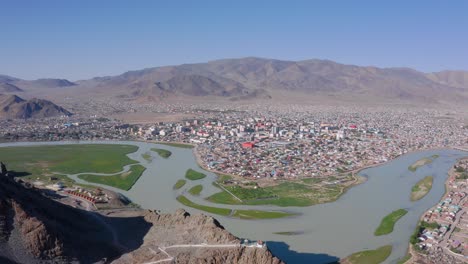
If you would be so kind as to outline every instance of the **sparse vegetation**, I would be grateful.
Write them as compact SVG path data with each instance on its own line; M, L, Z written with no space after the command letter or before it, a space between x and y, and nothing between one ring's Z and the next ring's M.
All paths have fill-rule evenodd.
M288 236L299 235L303 233L304 232L294 231L284 231L280 232L274 232L273 234Z
M421 199L425 196L426 196L429 191L431 190L433 182L433 177L431 176L426 176L425 178L421 180L412 187L411 194L411 201L417 201Z
M410 258L411 260L412 255L409 253L407 254L402 258L398 260L397 264L402 264L406 263Z
M256 219L269 219L286 217L294 215L294 214L284 212L274 211L249 210L233 210L225 208L214 207L197 204L191 201L186 197L181 195L176 198L179 202L189 207L196 208L196 209L211 213L226 216L232 215L231 216L236 218L253 220Z
M263 187L254 188L249 186L248 188L235 185L222 185L233 194L242 200L242 202L233 197L233 196L224 190L207 198L211 202L223 204L234 204L257 205L274 205L286 207L287 206L308 206L320 203L333 201L338 198L342 191L340 186L315 187L305 184L300 181L287 181L274 186Z
M385 235L390 233L393 232L393 229L396 222L407 213L407 210L403 209L399 209L395 211L394 211L388 215L383 218L378 228L375 230L374 235L377 236Z
M219 215L227 216L231 214L231 209L222 208L207 206L197 204L189 200L189 199L182 195L181 195L177 197L177 201L189 207L190 207L207 212Z
M145 153L141 155L143 159L144 159L150 162L151 160L152 162L152 157L149 153Z
M346 258L343 262L344 263L355 264L377 264L381 263L387 259L390 255L392 251L392 247L391 245L388 245L381 247L374 250L368 250L355 253Z
M190 149L194 148L194 146L189 144L179 143L174 143L158 142L158 144L163 145L171 146L172 147L185 148Z
M192 169L188 169L186 172L185 177L188 179L193 181L202 179L206 177L206 175L204 173L198 172Z
M177 181L173 188L176 190L181 188L186 184L186 180L182 179L181 179Z
M417 161L408 167L408 171L409 170L413 172L414 172L419 168L425 165L432 163L434 161L430 158L424 158Z
M217 182L223 183L225 181L232 180L232 176L227 175L223 174L218 174Z
M245 219L266 219L281 218L295 215L293 214L284 212L274 211L270 211L250 210L235 210L233 216L238 218Z
M153 151L157 153L158 153L159 156L163 158L169 158L172 154L173 153L169 151L164 149L155 148L151 148L151 151Z

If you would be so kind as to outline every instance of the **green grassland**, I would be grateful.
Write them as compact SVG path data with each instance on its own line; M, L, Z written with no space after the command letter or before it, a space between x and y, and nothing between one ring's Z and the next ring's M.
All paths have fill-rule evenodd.
M179 143L170 143L158 142L157 144L170 146L173 147L183 148L190 149L194 148L194 146L189 144Z
M414 172L419 168L428 164L432 163L434 161L430 158L422 158L414 163L408 167L408 171L409 170L413 172Z
M433 176L427 176L421 180L412 187L411 192L411 198L410 196L411 201L417 201L423 198L431 190L433 182Z
M164 149L155 148L151 148L151 151L153 151L157 153L158 153L159 156L165 158L169 158L172 154L173 153L169 151Z
M242 219L269 219L287 217L292 216L295 214L285 213L287 212L271 211L250 210L235 210L232 216L235 217Z
M119 174L111 176L102 176L89 174L79 175L79 178L92 183L97 183L106 185L110 186L124 190L130 190L131 188L136 182L140 177L146 168L141 165L137 164L132 166L129 171Z
M199 209L199 210L215 214L225 216L227 216L231 214L231 209L222 208L207 206L197 204L191 201L187 198L184 196L182 195L177 197L177 201L178 201L184 205L194 208Z
M179 202L189 207L195 208L203 211L219 215L226 216L231 216L236 218L253 220L258 219L270 219L286 217L293 216L294 214L284 212L272 211L248 210L233 210L225 208L207 206L203 205L197 204L191 201L186 197L181 195L176 198Z
M153 161L152 160L152 156L148 153L145 153L141 155L143 159L144 159L149 162Z
M377 236L385 235L390 233L393 232L393 229L396 222L407 213L407 210L403 209L399 209L395 211L394 211L388 215L383 218L378 228L375 230L374 235Z
M186 180L182 179L181 179L177 181L173 188L176 190L181 188L186 184Z
M189 189L189 191L188 191L190 194L198 196L201 192L203 190L203 186L201 185L196 185Z
M248 188L239 186L223 185L227 190L242 200L242 202L233 197L231 194L223 190L207 198L211 202L222 204L229 204L262 205L293 206L307 206L332 201L338 198L342 191L341 186L332 186L322 187L312 186L305 184L300 181L288 181L272 186L254 189L250 187ZM220 184L219 182L214 185Z
M122 170L123 166L138 163L125 155L138 151L138 146L127 145L89 144L73 144L71 145L55 145L8 147L1 148L0 155L0 160L6 164L9 171L14 171L15 176L20 176L25 179L38 180L46 182L50 181L50 177L57 177L54 173L63 174L73 174L86 172L101 173L116 173ZM68 178L64 176L60 179Z
M202 179L206 177L206 175L200 172L198 172L192 169L188 169L186 172L185 177L188 179L193 181Z
M387 259L390 255L392 251L392 247L391 245L387 245L382 247L381 247L374 250L369 250L358 252L353 254L348 257L343 261L340 263L359 264L377 264L381 263Z
M232 180L233 177L229 175L222 174L218 174L217 182L222 183L225 181Z

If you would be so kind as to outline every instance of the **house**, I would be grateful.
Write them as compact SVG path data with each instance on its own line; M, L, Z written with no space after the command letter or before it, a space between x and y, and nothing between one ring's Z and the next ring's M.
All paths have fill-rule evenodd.
M252 148L256 145L252 142L244 142L243 144L242 142L242 147L245 148Z

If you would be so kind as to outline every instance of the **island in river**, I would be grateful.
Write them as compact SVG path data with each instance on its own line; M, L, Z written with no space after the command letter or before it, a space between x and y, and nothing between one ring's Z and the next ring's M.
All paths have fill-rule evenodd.
M18 172L2 169L0 175L0 263L112 263L116 264L131 263L157 263L171 261L175 259L180 263L191 263L210 260L210 263L226 263L237 260L231 263L251 263L278 264L283 262L272 255L263 243L241 240L228 232L213 218L203 215L191 215L181 209L172 214L161 214L155 211L131 208L91 211L87 212L58 202L49 196L48 190L32 188L19 178ZM2 163L2 168L7 166Z
M276 255L291 263L326 263L336 261L356 252L392 244L392 253L385 262L391 262L405 255L406 251L405 242L409 240L408 234L414 229L420 214L438 201L443 193L443 185L448 168L464 153L450 150L407 154L379 167L367 169L358 174L367 178L367 182L350 189L334 202L306 207L284 207L288 213L294 213L300 215L282 219L249 221L226 216L218 216L226 228L239 237L268 241L268 247ZM113 142L111 143L138 145L138 151L127 155L133 160L139 161L147 168L139 179L129 191L121 191L111 187L106 188L120 192L145 208L169 211L182 206L175 198L183 194L193 202L200 205L219 207L205 199L222 190L211 184L219 178L209 171L202 171L207 177L194 181L187 181L186 185L177 190L172 189L178 179L183 179L188 168L200 171L191 150L165 146L174 154L168 159L156 157L148 164L140 155L159 145L139 142ZM415 203L410 203L408 196L395 197L394 189L410 194L412 185L428 174L429 169L434 176L433 188L425 198ZM373 232L387 212L405 207L409 213L397 223L393 232L382 239L374 236ZM232 210L243 210L282 211L283 207L267 205L238 205L222 204L224 208ZM420 159L435 154L440 155L431 168L422 167L414 173L406 173L409 165ZM203 191L200 196L192 196L187 191L198 184L203 185ZM291 230L300 234L290 236L273 233ZM79 184L88 184L73 174L67 174ZM341 238L330 241L324 238L339 234ZM297 252L318 252L326 254L301 254ZM189 211L198 212L197 208L185 207ZM355 236L363 237L358 241L353 240ZM172 199L161 199L161 197L175 197ZM383 203L385 207L375 206ZM342 217L343 213L347 215L346 219ZM258 228L257 221L263 228ZM106 187L96 184L99 188Z

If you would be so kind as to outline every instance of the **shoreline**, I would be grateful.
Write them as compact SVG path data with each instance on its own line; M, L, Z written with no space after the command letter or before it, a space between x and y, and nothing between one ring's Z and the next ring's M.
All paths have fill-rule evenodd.
M424 216L428 210L430 210L436 206L441 202L442 202L448 193L449 189L448 188L448 183L451 177L453 177L455 173L453 166L451 167L447 173L447 178L444 183L444 187L445 191L439 202L434 205L430 208L428 209L420 216L418 221L416 227L420 224L419 223L423 221ZM413 261L414 256L419 253L414 250L411 244L412 243L408 243L408 247L406 255L407 254L411 254L411 257L405 262L403 263L412 263L409 261ZM456 163L454 165L458 163L463 160L468 159L468 151L467 151L462 148L454 148L454 149L462 151L467 152L467 156L457 159Z
M468 152L461 150L457 148L439 148L437 149L433 149L417 150L405 153L397 156L387 161L369 165L355 170L353 173L353 177L355 177L355 181L351 184L350 184L346 190L359 184L366 182L357 182L359 178L367 179L367 177L364 177L357 174L366 169L375 167L389 163L407 154L410 154L418 152L432 151L452 149L458 150L463 152L463 157L457 159L456 162L468 158ZM447 171L447 177L444 184L445 188L445 191L441 199L442 200L446 196L448 192L447 185L448 181L453 174L452 168ZM201 164L198 159L198 154L195 148L191 151L196 151L192 154L194 154L197 161L198 166L211 172L216 173L211 170L204 168ZM48 143L52 143L57 142L57 143L64 142L74 142L72 141L32 141L32 143L40 144L40 142ZM415 256L417 256L417 253L411 251L411 245L412 244L408 243L408 248L407 252L411 253L413 255L409 261ZM157 142L147 141L143 141L129 140L129 142L153 143L158 144ZM100 144L96 141L86 141L74 141L84 143L88 142L91 144ZM116 144L117 140L109 140L105 143ZM29 142L27 141L16 141L14 142L5 142L6 144L11 143ZM418 223L424 217L425 211L419 218ZM345 192L344 190L338 197L337 199L341 197ZM225 173L220 172L218 173L229 175ZM235 177L240 177L239 175ZM329 203L326 202L322 204Z
M405 155L410 154L421 152L430 151L440 151L450 149L458 150L463 151L462 147L454 147L442 148L434 148L414 150L406 152L384 162L377 163L364 166L351 171L343 172L343 174L350 173L354 180L351 184L342 187L340 193L335 197L329 201L315 204L309 206L321 204L331 203L336 201L350 189L354 187L364 183L367 181L367 177L359 175L361 171L372 168L385 165ZM241 176L240 176L215 170L209 168L203 164L202 160L197 151L198 145L195 145L192 151L197 163L199 167L205 170L216 174L219 179L220 174L230 176L237 179L245 179ZM304 177L303 179L308 179L314 177ZM187 143L187 145L193 145ZM332 174L327 176L333 176Z
M342 186L340 193L335 197L328 201L315 204L309 206L329 203L337 201L342 196L350 189L366 182L367 181L367 177L359 175L360 172L364 170L384 165L393 161L405 155L421 152L430 151L438 151L450 149L453 150L463 151L468 153L468 151L464 149L464 146L451 146L447 147L439 147L423 149L411 150L405 153L396 156L386 161L373 164L366 165L351 171L347 171L340 174L350 173L354 179L353 182L348 185ZM239 180L243 180L246 179L241 176L211 169L204 165L200 156L197 150L198 145L190 143L173 141L165 141L149 140L136 139L132 140L78 140L72 141L68 140L48 141L15 141L1 142L0 145L11 143L22 143L33 142L31 143L42 142L46 143L55 142L91 142L102 141L107 142L124 141L133 142L150 143L163 145L168 144L178 144L192 147L192 154L194 155L197 165L202 169L215 174L218 178L222 175L226 175ZM315 178L313 177L303 177L302 179ZM181 148L176 146L165 145L170 147ZM285 181L293 181L296 179L289 179ZM334 176L331 174L327 176Z

